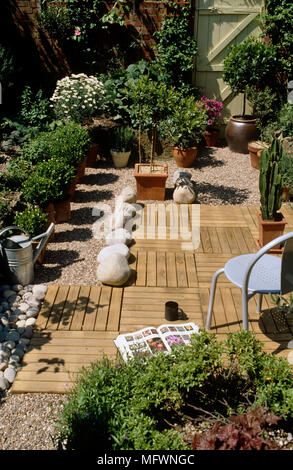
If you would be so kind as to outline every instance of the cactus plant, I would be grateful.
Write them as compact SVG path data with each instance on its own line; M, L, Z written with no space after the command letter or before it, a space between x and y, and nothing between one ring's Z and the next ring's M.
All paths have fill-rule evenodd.
M263 220L273 220L275 221L280 219L281 215L278 211L281 207L282 203L283 181L280 164L285 152L279 140L275 138L269 148L263 150L261 154L260 165L259 186L260 192L261 214Z

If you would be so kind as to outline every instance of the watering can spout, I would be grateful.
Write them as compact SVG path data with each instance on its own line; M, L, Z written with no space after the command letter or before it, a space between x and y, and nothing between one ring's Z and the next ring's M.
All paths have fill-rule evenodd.
M53 224L55 223L51 223L49 227L46 232L37 236L31 239L34 241L41 239L39 240L41 240L33 254L33 263L35 263L38 258L39 255L53 231L55 225Z

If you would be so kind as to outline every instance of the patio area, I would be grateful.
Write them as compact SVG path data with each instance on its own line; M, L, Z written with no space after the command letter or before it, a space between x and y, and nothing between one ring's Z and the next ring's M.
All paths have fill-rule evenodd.
M244 253L257 251L256 241L258 233L256 214L259 208L255 206L216 206L200 205L200 244L192 247L192 218L195 205L185 206L178 219L178 227L173 224L172 207L169 211L164 203L145 204L140 216L144 222L134 233L130 262L133 274L127 286L122 288L92 285L62 285L50 284L43 306L38 318L34 335L12 388L11 393L43 392L64 393L72 385L78 370L105 355L118 359L117 350L113 341L121 333L132 332L147 326L158 326L167 322L164 317L164 303L169 300L177 301L186 316L186 321L192 321L200 327L204 326L209 297L209 291L212 275L232 257ZM249 328L263 344L266 352L283 356L293 363L293 353L290 347L293 339L293 321L275 311L270 299L265 297L261 317L256 312L256 302L254 298L250 300ZM221 339L229 332L241 329L241 292L222 275L219 279L211 330ZM282 211L287 221L286 232L293 231L293 212L290 205L283 205Z

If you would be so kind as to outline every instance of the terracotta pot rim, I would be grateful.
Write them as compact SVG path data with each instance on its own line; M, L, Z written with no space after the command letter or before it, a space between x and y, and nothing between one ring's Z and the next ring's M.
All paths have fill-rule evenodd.
M281 212L280 214L282 217L282 219L277 221L273 220L263 220L261 214L262 213L258 213L257 215L261 224L265 225L269 225L271 224L275 225L277 224L282 225L287 224L287 221Z
M198 146L193 146L184 148L176 146L173 146L173 149L175 149L182 152L182 151L193 150L198 149Z
M139 173L139 166L150 166L150 164L148 163L136 163L135 165L134 172L134 176L137 177L150 177L155 178L153 177L160 178L167 178L168 176L168 164L162 164L156 163L151 166L160 166L164 167L164 173L157 174L149 173Z

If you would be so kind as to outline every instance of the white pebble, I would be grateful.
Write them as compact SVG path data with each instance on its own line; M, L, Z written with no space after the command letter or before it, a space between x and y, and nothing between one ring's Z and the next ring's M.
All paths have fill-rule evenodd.
M4 378L6 378L10 384L12 384L16 376L16 370L11 367L9 367L5 369L4 374Z

